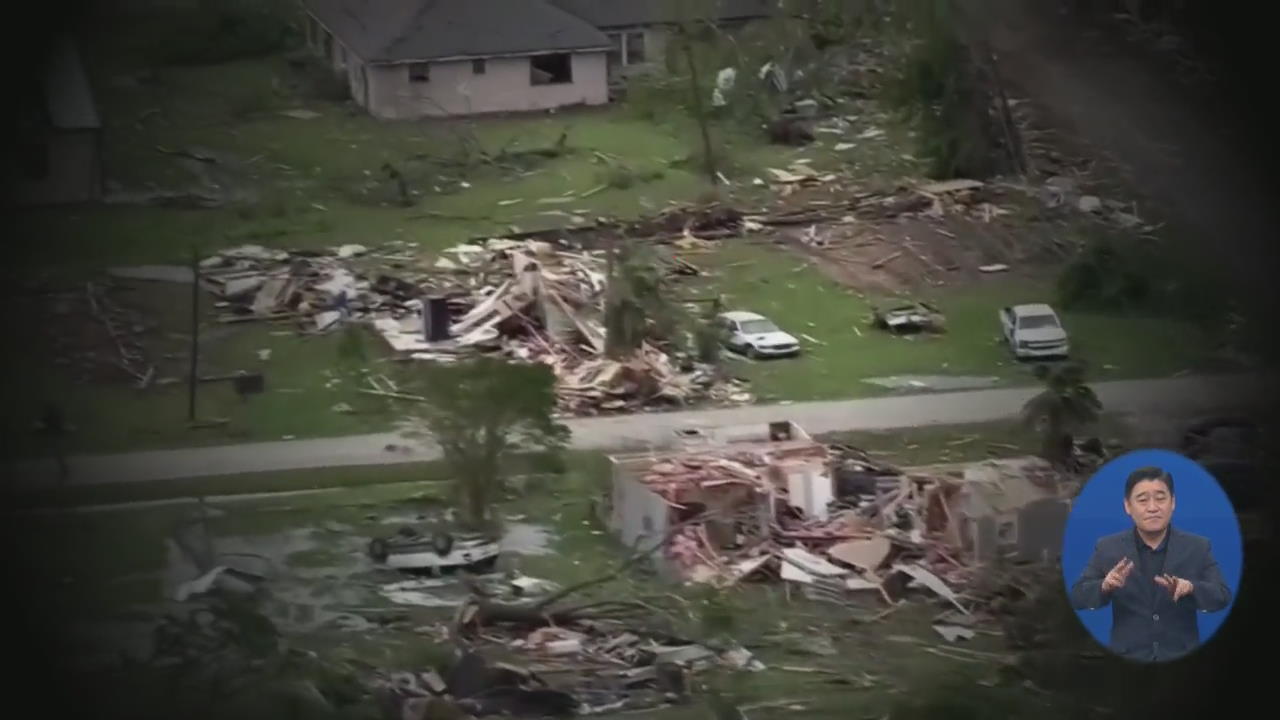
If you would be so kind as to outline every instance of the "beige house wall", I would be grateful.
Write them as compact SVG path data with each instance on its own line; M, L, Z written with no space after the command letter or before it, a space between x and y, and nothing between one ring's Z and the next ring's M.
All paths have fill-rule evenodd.
M405 119L491 113L536 111L571 105L600 105L608 103L608 85L605 52L572 53L572 82L534 86L531 75L530 57L489 58L484 60L484 73L476 74L472 59L429 63L429 81L421 82L411 80L411 64L366 66L368 109L376 117L388 119Z

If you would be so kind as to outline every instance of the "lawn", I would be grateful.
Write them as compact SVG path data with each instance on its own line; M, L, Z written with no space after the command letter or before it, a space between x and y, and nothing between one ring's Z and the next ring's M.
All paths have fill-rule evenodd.
M465 239L588 222L599 216L636 217L703 196L709 187L697 158L698 132L673 92L606 107L472 120L384 122L326 97L314 71L280 55L208 65L146 66L149 24L98 33L86 53L106 125L106 166L113 188L130 192L154 188L226 195L222 206L208 209L122 205L23 210L15 219L13 271L73 293L109 265L186 262L192 253L245 243L298 249L404 241L426 256ZM340 370L340 335L297 336L290 325L202 323L201 375L262 371L267 392L243 402L226 382L201 384L196 419L227 421L201 430L187 427L185 379L189 324L185 287L139 284L126 298L155 324L145 337L166 383L141 391L122 383L81 382L73 369L60 366L54 340L68 331L38 313L19 313L11 332L25 350L12 358L2 429L23 441L10 451L27 457L47 451L29 430L50 402L62 407L75 429L69 441L72 452L102 452L327 436L387 430L406 407L354 392L361 379ZM995 376L1004 384L1031 381L1027 369L1011 361L996 339L995 308L1010 301L1042 298L1038 285L993 279L976 287L933 293L948 314L951 331L939 339L889 338L867 328L868 302L834 284L797 255L781 248L730 240L717 253L690 258L718 274L690 290L716 289L737 306L767 313L786 328L813 338L800 359L764 363L731 362L735 373L751 380L761 401L849 398L893 392L864 379L910 373ZM717 154L731 183L720 192L745 208L760 203L768 191L754 182L768 167L785 167L802 158L817 170L844 169L864 181L918 175L919 163L906 152L910 136L867 102L840 110L849 123L843 135L820 133L816 144L798 149L766 144L761 134L732 122L715 127ZM1093 362L1095 379L1161 375L1193 367L1200 342L1194 330L1173 322L1069 314L1067 320L1080 354ZM379 339L366 342L371 372L395 377L413 370L388 362ZM389 164L402 173L413 196L407 208L383 168ZM565 144L549 158L519 153L554 148L562 136ZM304 119L281 113L299 110L313 113Z
M930 625L938 609L921 600L908 604L874 624L859 624L840 607L808 601L776 584L745 584L718 595L699 588L662 585L642 572L633 572L585 594L583 598L650 598L666 607L683 634L709 638L712 607L720 628L756 654L771 669L755 674L718 673L705 679L724 695L744 705L762 704L751 717L780 717L795 713L786 706L803 706L806 717L847 717L850 705L860 708L858 716L880 717L905 698L936 691L942 677L971 689L996 718L1015 707L1045 712L1065 699L1032 693L1007 680L985 654L1006 652L997 630L966 642L958 659L931 654L938 641ZM264 553L281 564L274 584L284 605L270 604L295 646L323 653L338 653L382 669L417 669L446 650L424 629L449 619L450 608L394 607L367 589L394 578L355 568L366 537L388 531L416 517L432 517L441 509L441 486L401 482L394 485L351 487L324 494L261 499L217 506L221 513L207 522L215 539L245 550ZM163 540L195 508L184 506L13 516L6 527L21 537L55 538L14 577L68 628L110 627L159 601L170 559ZM550 533L549 553L507 556L504 567L565 585L601 575L616 566L624 552L596 521L592 504L602 468L589 462L572 464L567 476L532 478L508 497L500 512L511 523L529 523ZM356 634L322 623L305 631L294 627L336 612L376 618L394 610L410 624L367 628ZM658 720L706 717L701 697L692 704L637 715ZM817 648L814 638L829 638L832 650ZM85 652L69 643L68 653Z
M930 289L916 297L936 304L947 316L947 332L936 336L893 336L868 326L873 301L887 304L887 298L866 298L820 274L809 259L767 242L726 241L715 252L688 257L712 273L698 285L703 294L717 292L724 295L728 309L754 310L771 318L782 328L800 337L803 351L799 358L751 361L728 354L734 373L750 380L760 400L812 400L885 394L888 390L865 379L908 374L995 377L1001 385L1034 383L1029 364L1016 362L1000 339L996 310L1010 303L1045 301L1044 282L995 276L968 287ZM1204 360L1205 346L1200 332L1189 324L1163 319L1067 313L1062 314L1076 355L1090 364L1092 381L1165 376L1195 368Z
M23 209L15 218L10 270L44 287L74 293L111 265L188 263L193 249L204 256L221 247L248 243L294 249L404 241L425 255L472 237L588 222L600 216L635 217L700 198L709 186L695 157L699 144L695 126L680 106L626 105L464 121L383 122L316 92L314 72L281 55L209 65L147 66L149 23L97 33L85 52L106 125L105 160L110 186L117 191L186 190L226 196L219 208L116 205ZM187 389L179 382L138 391L124 383L82 382L74 369L63 367L54 339L73 333L40 312L22 312L11 331L25 351L11 359L3 430L25 439L49 403L61 406L75 430L69 442L72 452L99 452L349 434L386 429L403 408L353 392L351 377L336 380L339 336L291 337L289 325L202 323L201 375L262 370L268 391L243 403L227 382L201 385L196 419L229 422L196 431L187 426ZM768 192L752 183L765 167L784 167L802 156L819 170L845 165L867 173L905 165L886 140L866 144L866 151L824 152L823 147L843 139L824 135L818 145L802 149L773 146L735 123L715 128L717 153L732 184L720 192L749 206ZM137 283L122 300L155 325L145 334L152 359L163 359L159 375L165 382L186 377L189 298L184 287ZM388 162L402 172L413 194L412 207L400 207L397 191L382 169ZM395 376L376 337L369 343L374 372ZM34 437L9 452L29 456L47 451ZM552 157L519 156L522 151L552 148L563 135L566 144ZM294 109L316 113L307 120L280 114ZM343 405L357 409L353 415L333 411Z

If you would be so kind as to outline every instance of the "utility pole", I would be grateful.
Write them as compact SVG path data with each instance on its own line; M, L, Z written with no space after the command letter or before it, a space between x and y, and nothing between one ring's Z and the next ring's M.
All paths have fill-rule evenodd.
M199 309L200 275L199 255L198 248L193 245L191 255L192 286L191 303L189 378L188 419L192 424L196 421L197 403L199 334Z

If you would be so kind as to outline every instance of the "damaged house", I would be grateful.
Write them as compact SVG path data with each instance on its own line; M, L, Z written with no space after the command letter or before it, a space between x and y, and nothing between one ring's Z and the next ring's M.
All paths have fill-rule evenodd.
M1058 556L1070 509L1069 498L1062 488L1059 474L1037 457L991 461L949 469L938 469L936 483L926 498L926 526L936 531L947 545L980 562L989 562L999 556L1011 557L1016 561L1033 562Z
M400 0L306 0L308 44L345 77L353 100L374 116L385 120L542 110L575 105L600 105L608 102L606 67L607 38L590 24L542 0Z
M608 104L610 79L629 70L650 67L665 56L666 39L680 14L680 5L662 0L303 0L308 45L345 80L353 100L377 118L397 119L548 110L567 106ZM768 15L773 3L763 0L713 0L710 22L729 29Z
M770 536L776 513L792 508L798 515L826 519L833 483L827 466L828 448L814 440L795 423L784 421L766 424L718 428L699 433L696 439L665 453L643 453L611 456L610 526L628 547L644 550L661 543L666 546L654 556L659 573L668 578L702 579L724 572L748 572L755 559L728 568L722 567L718 556L758 544Z
M658 575L671 581L708 583L722 588L749 579L777 578L812 598L844 604L875 597L892 606L914 589L924 590L963 613L970 612L956 587L967 586L986 568L1003 559L1022 566L1040 566L1058 554L1073 488L1055 469L1039 458L1019 458L966 464L900 469L878 462L854 447L820 444L792 422L680 432L669 450L611 456L612 473L607 522L624 545L636 552L651 552Z

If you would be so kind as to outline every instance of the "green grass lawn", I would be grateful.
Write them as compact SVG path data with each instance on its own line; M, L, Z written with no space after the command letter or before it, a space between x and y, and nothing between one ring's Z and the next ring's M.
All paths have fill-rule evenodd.
M934 288L918 296L939 306L947 317L947 333L935 336L896 337L869 327L871 301L823 276L808 260L776 245L745 241L727 241L715 252L689 258L713 273L701 286L724 294L728 308L761 312L801 339L804 354L797 358L748 362L728 353L734 373L749 379L761 400L810 400L885 394L887 389L861 381L869 378L909 374L995 376L1004 384L1034 383L1028 364L1016 362L1000 339L996 310L1009 303L1045 301L1044 283L995 276L968 288ZM1062 319L1071 336L1075 354L1089 363L1094 381L1163 376L1198 367L1206 346L1195 327L1171 320L1064 313Z
M350 105L319 99L308 89L312 77L293 68L283 55L204 66L141 67L145 45L124 30L103 34L86 52L106 124L105 148L108 177L123 189L209 190L212 181L236 198L214 210L114 205L25 210L16 217L14 266L72 289L111 265L187 262L194 246L204 256L220 247L248 243L284 248L314 248L357 242L372 247L401 240L428 254L469 238L590 221L599 216L633 217L657 212L673 202L695 201L709 188L696 155L699 134L683 109L626 106L468 120L389 122L375 120ZM14 359L3 429L25 438L48 402L60 404L76 429L70 441L73 452L97 452L347 434L386 429L404 407L354 393L349 378L335 385L338 337L290 337L288 325L204 323L201 374L261 370L267 377L267 393L242 403L227 383L201 385L198 400L198 419L227 419L224 426L195 430L187 428L187 389L178 383L137 391L125 383L79 383L76 374L58 366L48 338L66 330L25 314L14 332L28 350ZM722 191L749 208L768 192L751 182L767 167L784 167L803 157L820 170L842 167L868 174L906 166L891 140L862 143L859 150L826 151L842 138L823 134L818 145L797 149L770 145L737 124L715 128L718 157L734 185ZM185 288L141 283L126 299L157 325L147 336L149 351L161 361L160 377L185 379L189 304ZM492 154L551 147L563 133L567 140L564 154L501 169L473 158L477 149ZM401 207L381 168L385 162L400 168L416 195L413 207ZM303 107L319 114L310 120L284 116L279 112ZM161 151L191 151L217 159L204 163ZM15 446L21 456L46 452L38 441ZM538 201L595 192L565 204ZM356 408L356 415L333 412L340 402ZM852 124L850 137L880 120ZM372 337L371 357L383 357L380 342ZM373 371L395 376L389 365L375 363ZM473 162L458 166L470 147Z
M716 608L717 628L753 651L770 669L754 674L714 673L701 679L740 704L781 703L803 706L806 717L847 717L852 705L870 717L879 717L908 697L935 690L935 682L944 676L970 688L990 708L1048 709L1052 698L1029 693L1001 677L984 653L1006 653L996 630L965 643L958 659L931 654L930 648L940 643L930 625L939 608L918 599L871 625L854 622L853 610L809 601L775 583L745 583L723 593L664 584L639 570L582 593L580 601L621 597L647 599L680 634L696 638L711 638L710 612ZM103 512L76 512L12 517L6 528L25 537L56 537L36 562L25 563L19 576L30 596L43 598L45 609L73 623L106 621L159 600L168 555L163 541L192 506L170 506ZM316 593L341 593L387 579L346 575L354 540L387 531L386 518L433 512L441 508L441 486L399 482L393 485L353 487L319 495L272 498L219 506L223 514L208 521L215 538L256 543L266 552L284 539L311 532L319 544L285 554L284 578L307 572ZM597 521L592 503L605 475L594 459L582 458L562 477L532 481L510 496L500 510L511 522L533 522L552 531L552 554L508 558L503 566L564 585L599 576L616 567L626 553ZM339 653L387 670L418 669L444 652L428 635L392 627L352 633L328 629L289 636L294 645L324 653ZM638 715L661 720L706 717L701 695L694 703ZM414 627L447 621L450 609L400 608ZM794 716L781 704L751 711L752 717ZM815 636L830 639L835 655L811 652ZM330 578L342 578L347 590L335 590ZM865 614L881 609L873 603L856 611Z
M203 66L140 67L146 45L125 30L104 34L86 52L107 127L104 143L108 175L126 190L222 187L236 198L216 209L108 206L24 210L16 217L15 270L34 270L71 289L110 265L187 262L194 245L205 255L222 246L250 243L283 248L317 248L353 242L373 247L395 240L409 242L424 256L468 238L590 221L598 216L632 217L652 213L674 202L696 200L709 188L696 155L699 134L683 109L640 104L471 120L388 122L375 120L348 104L321 99L312 89L314 77L280 56ZM12 358L3 430L25 439L48 402L62 405L76 431L69 442L74 452L99 452L337 435L385 430L406 407L354 392L352 377L336 382L339 336L292 337L286 324L203 325L202 374L263 371L268 391L243 403L227 383L201 385L197 417L229 421L220 427L192 430L187 425L187 390L181 382L138 391L123 383L79 383L75 373L57 365L48 339L66 330L23 313L12 331L25 350ZM1005 383L1030 381L1028 370L1013 362L996 339L995 309L1003 303L1044 297L1037 285L993 278L977 287L933 293L948 314L951 331L939 339L889 338L866 327L867 302L839 287L789 250L732 240L713 255L692 258L718 273L710 284L737 306L767 313L790 331L816 338L800 359L756 363L732 362L735 373L751 380L761 401L860 397L891 392L862 379L909 373L996 375ZM843 136L820 133L816 144L803 148L775 147L739 124L723 123L713 131L724 170L734 184L723 191L744 208L762 202L768 190L752 184L765 170L805 159L817 170L842 169L865 181L919 174L906 131L872 109L859 107ZM1191 367L1199 341L1194 330L1173 322L1069 314L1067 320L1080 354L1093 362L1095 379L1167 374ZM161 362L160 377L184 379L188 304L185 288L142 283L130 300L157 323L147 346ZM476 160L476 153L550 148L563 133L566 151L558 157L502 161L508 169ZM401 169L415 195L413 207L402 207L381 168L387 162ZM371 371L392 376L413 371L387 362L379 338L370 337ZM34 438L15 447L22 456L46 452ZM215 163L177 157L161 149L211 155ZM309 120L280 114L297 108L319 113ZM860 139L865 129L885 130L884 138ZM588 193L565 204L538 201ZM353 415L333 411L341 403L358 410Z

